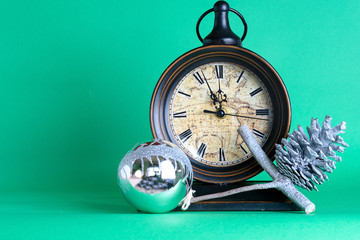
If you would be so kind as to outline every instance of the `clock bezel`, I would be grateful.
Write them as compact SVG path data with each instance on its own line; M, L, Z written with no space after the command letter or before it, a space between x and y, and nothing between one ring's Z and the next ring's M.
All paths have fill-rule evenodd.
M290 100L285 86L281 78L274 68L265 60L260 56L253 52L245 48L226 45L212 45L194 49L184 54L175 60L164 72L157 83L152 96L150 108L150 116L151 130L154 137L164 139L172 142L178 145L173 136L169 125L168 116L168 107L171 96L176 86L187 73L201 65L213 62L230 62L239 65L248 69L258 76L260 80L266 87L269 92L273 107L273 112L274 116L272 129L266 142L263 147L265 152L272 157L275 150L274 145L287 136L291 122L291 111ZM241 181L251 178L263 170L253 157L238 164L230 166L210 166L199 162L195 160L188 155L193 167L194 173L194 178L205 182L218 183L229 183Z

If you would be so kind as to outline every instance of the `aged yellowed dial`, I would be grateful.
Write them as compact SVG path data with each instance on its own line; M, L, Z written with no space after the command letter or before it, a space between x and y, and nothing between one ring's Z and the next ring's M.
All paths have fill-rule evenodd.
M212 166L230 166L241 163L252 156L250 151L237 132L238 127L244 124L250 128L260 145L264 145L269 137L273 124L273 107L269 92L258 76L248 69L237 64L226 62L214 62L197 67L184 76L177 84L171 96L169 106L169 124L174 138L178 145L193 159L204 164Z

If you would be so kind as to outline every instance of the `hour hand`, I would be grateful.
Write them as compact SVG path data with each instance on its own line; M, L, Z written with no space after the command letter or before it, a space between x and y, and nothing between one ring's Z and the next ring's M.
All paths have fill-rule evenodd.
M217 114L217 111L203 110L204 113L210 113Z

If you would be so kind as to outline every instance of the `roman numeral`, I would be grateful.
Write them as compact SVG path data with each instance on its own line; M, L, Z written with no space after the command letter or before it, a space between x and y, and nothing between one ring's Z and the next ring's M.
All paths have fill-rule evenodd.
M256 111L256 115L269 115L269 109L259 109L257 110Z
M201 144L197 152L198 155L203 158L204 157L207 146L206 144L202 143Z
M204 81L200 75L199 72L195 72L193 75L200 84L203 84L204 82Z
M223 65L215 65L215 69L217 78L223 78Z
M244 71L242 71L239 77L236 82L239 83L240 80L244 73Z
M179 134L179 137L184 144L192 135L193 134L191 130L189 129L188 129L183 132Z
M192 96L189 94L185 93L181 91L178 91L178 93L190 98Z
M262 91L262 88L260 87L256 89L250 93L251 98L252 97Z
M244 147L240 144L239 143L240 147L245 154L249 154L248 153Z
M187 116L186 111L181 111L183 112L174 113L173 116L175 118L186 118Z
M252 131L254 135L260 137L260 138L264 138L265 134L255 129L252 130Z
M221 162L226 161L224 150L221 148L219 148L219 161Z

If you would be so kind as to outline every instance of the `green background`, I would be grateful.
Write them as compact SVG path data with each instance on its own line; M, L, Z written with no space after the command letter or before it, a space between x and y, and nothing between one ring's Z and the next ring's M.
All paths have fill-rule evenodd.
M308 126L312 117L318 117L322 121L327 114L331 115L334 125L344 120L347 124L348 132L342 136L350 146L342 155L343 160L325 184L319 187L320 192L304 192L317 206L316 212L310 215L296 212L184 212L164 214L140 214L122 198L116 182L117 167L122 157L135 143L152 139L149 123L149 108L152 91L160 75L170 63L183 53L201 45L195 34L195 25L199 16L213 5L216 1L129 1L98 0L78 1L15 1L0 1L0 239L145 239L260 239L340 239L360 239L359 176L360 162L357 155L359 150L360 58L359 42L360 36L360 4L359 0L337 1L271 1L229 0L229 5L243 14L250 28L243 46L256 52L269 61L281 75L288 89L292 105L292 130L297 124ZM212 29L213 15L202 21L201 31L204 36ZM240 20L231 14L231 26L240 36L242 29ZM255 179L269 179L263 172Z

